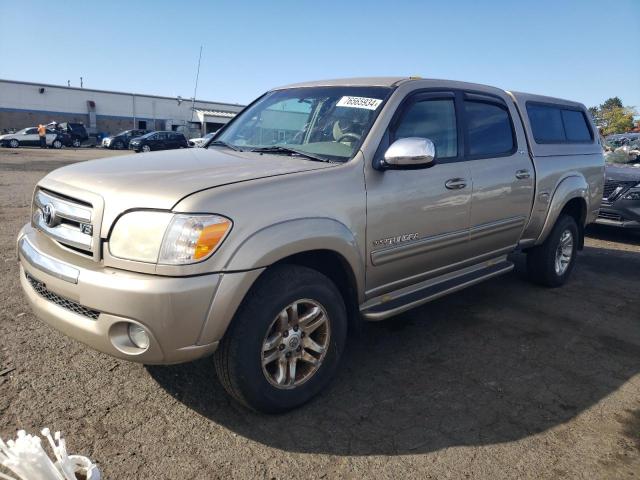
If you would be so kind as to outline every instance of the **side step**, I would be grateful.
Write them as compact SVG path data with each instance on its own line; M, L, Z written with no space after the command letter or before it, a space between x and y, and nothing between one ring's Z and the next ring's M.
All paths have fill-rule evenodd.
M501 262L488 267L471 272L412 292L407 294L373 306L361 310L361 314L364 319L371 321L383 320L424 304L446 295L476 284L488 279L510 272L514 267L514 263L505 260Z

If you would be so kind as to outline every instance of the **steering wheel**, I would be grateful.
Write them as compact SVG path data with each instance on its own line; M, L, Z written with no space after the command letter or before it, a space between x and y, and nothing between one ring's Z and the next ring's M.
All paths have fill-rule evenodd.
M342 142L344 138L345 139L350 139L349 143L358 141L361 139L361 135L354 133L349 132L341 135L337 140L338 143Z

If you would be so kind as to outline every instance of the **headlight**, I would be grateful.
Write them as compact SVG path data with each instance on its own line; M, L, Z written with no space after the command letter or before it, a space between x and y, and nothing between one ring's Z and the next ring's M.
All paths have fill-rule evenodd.
M175 214L168 212L146 211L138 211L124 214L117 222L110 237L109 246L110 253L115 257L143 262L179 265L199 262L209 257L220 245L232 227L232 221L222 216L212 215Z

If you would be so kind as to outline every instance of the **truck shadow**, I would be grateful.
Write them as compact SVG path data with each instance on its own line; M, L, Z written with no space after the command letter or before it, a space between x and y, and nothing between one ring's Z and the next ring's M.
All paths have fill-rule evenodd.
M607 241L616 242L633 245L640 245L640 230L629 229L625 229L614 227L597 224L593 224L587 228L586 232L585 232L588 237L600 240Z
M547 289L534 286L525 281L522 256L515 256L516 272L435 302L391 320L367 326L359 339L350 342L339 376L324 393L304 407L284 415L268 416L252 413L229 399L216 379L210 359L169 367L147 367L150 374L169 394L203 416L248 439L286 451L343 455L392 455L424 453L456 445L480 445L517 440L563 424L606 397L640 370L640 302L637 296L640 285L640 253L586 247L582 253L571 281L561 289Z

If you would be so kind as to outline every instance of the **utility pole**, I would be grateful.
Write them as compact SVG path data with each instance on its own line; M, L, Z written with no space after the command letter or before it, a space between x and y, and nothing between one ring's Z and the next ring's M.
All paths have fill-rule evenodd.
M192 107L191 122L193 122L193 118L195 110L195 103L197 91L199 77L200 63L201 65L202 49L203 49L202 44L200 47L199 58L198 62L196 78L195 82L194 93L192 101Z
M80 88L83 88L83 78L81 75L80 80Z
M70 87L70 80L68 80L68 87Z

